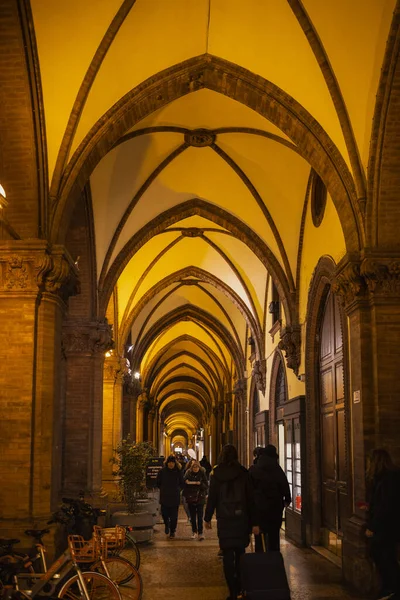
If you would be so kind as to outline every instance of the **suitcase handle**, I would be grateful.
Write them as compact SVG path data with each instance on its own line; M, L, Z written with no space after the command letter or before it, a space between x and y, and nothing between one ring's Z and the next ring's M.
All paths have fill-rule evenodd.
M263 532L260 533L261 537L263 549L263 552L266 553L266 549L265 536ZM251 552L254 553L255 551L255 547L253 541L253 533L250 537L250 544Z

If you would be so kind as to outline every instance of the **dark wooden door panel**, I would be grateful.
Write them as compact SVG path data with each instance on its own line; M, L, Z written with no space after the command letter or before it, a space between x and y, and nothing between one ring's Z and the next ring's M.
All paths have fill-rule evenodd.
M322 414L322 437L321 441L322 449L322 475L324 485L330 479L335 481L336 477L335 470L335 454L334 431L334 417L332 412Z
M343 372L343 341L342 326L340 316L340 308L335 297L331 293L327 299L321 331L320 342L320 428L322 505L322 525L340 537L344 520L349 517L348 476L348 468L345 424L345 392Z
M323 516L323 526L333 531L337 530L336 529L337 523L337 512L336 507L337 503L336 494L336 490L323 485L323 496L322 500Z

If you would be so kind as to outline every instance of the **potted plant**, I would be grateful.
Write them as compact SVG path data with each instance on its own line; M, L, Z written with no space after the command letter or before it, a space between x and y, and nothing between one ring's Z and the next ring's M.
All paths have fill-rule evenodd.
M157 453L150 442L133 442L128 435L127 439L121 441L115 450L112 461L114 465L114 474L118 482L122 502L127 505L127 511L118 511L112 514L112 524L130 525L134 530L135 541L147 541L151 540L156 507L153 499L149 500L146 485L146 468L150 459Z

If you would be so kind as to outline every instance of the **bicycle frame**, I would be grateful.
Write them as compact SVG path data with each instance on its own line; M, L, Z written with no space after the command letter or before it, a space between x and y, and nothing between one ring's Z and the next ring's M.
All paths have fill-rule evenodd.
M39 593L43 591L46 586L50 585L50 589L46 589L45 595L53 595L57 586L58 582L66 577L70 571L74 570L78 576L79 587L82 594L86 600L90 600L86 586L80 569L77 563L72 560L69 550L66 550L51 566L45 573L20 573L14 576L15 589L24 593L27 597L32 598L36 597ZM31 589L25 590L19 590L18 579L38 579L33 585Z

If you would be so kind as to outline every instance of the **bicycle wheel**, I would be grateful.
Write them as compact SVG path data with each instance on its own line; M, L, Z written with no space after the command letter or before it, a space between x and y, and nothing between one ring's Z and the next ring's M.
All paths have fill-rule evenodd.
M103 564L104 563L111 580L117 585L118 585L122 598L129 598L132 600L140 600L143 589L142 579L139 572L128 560L118 556L108 557L95 563L91 568L106 575Z
M117 586L108 578L104 575L98 572L86 571L88 572L81 572L87 589L89 600L121 600L121 596ZM85 597L81 591L78 575L76 574L65 582L58 593L58 598L65 598L69 600L86 600Z
M126 539L124 548L117 553L119 557L120 556L127 559L135 566L137 570L139 570L141 557L140 555L140 551L136 543L132 537L128 532L126 535Z

